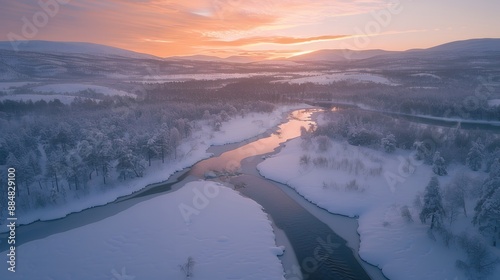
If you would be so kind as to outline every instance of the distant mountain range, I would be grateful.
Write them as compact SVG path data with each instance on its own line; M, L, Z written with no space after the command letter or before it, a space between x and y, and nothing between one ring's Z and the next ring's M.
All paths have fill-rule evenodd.
M71 42L33 41L25 41L18 45L18 50L24 52L46 53L53 54L75 54L114 57L124 57L140 59L198 61L209 62L244 63L252 63L283 64L288 61L289 63L300 62L332 62L358 60L363 60L373 58L391 58L402 59L426 57L431 59L436 56L440 58L446 57L475 56L490 53L500 53L500 39L493 39L475 39L451 42L426 49L413 49L405 51L363 50L333 49L318 50L307 54L291 57L287 59L271 60L267 60L263 57L245 56L233 56L226 58L221 58L213 56L200 55L186 56L178 56L163 58L113 47L91 43ZM7 41L0 41L0 52L3 50L10 51L14 50L11 43Z
M487 38L485 39L474 39L458 41L448 43L425 49L425 51L430 52L465 52L469 53L474 52L478 53L491 52L500 52L500 39L496 38Z
M141 59L159 59L161 58L148 54L140 53L114 47L92 43L78 42L66 42L44 41L33 40L31 41L26 41L16 42L17 51L42 53L61 54L82 54L108 56L117 56ZM15 50L10 41L0 41L0 50Z
M286 60L296 62L330 62L367 59L380 56L386 57L391 56L395 57L400 56L401 58L425 55L430 56L436 55L445 56L457 56L477 54L479 55L489 52L500 52L500 39L492 38L474 39L452 42L425 49L413 49L405 51L389 51L377 49L371 50L328 49L320 50L305 54L291 57L286 59L280 59L279 61ZM236 62L245 63L261 61L264 59L258 57L242 56L235 56L226 58L222 58L211 56L193 56L175 57L175 58L187 60L211 61L226 62ZM266 60L271 63L274 60Z
M360 50L360 51L345 49L325 49L301 55L295 56L288 58L288 60L297 61L334 61L355 60L371 58L379 55L383 55L393 53L397 53L383 50Z
M405 51L366 50L349 50L345 49L321 50L306 54L289 58L289 60L298 61L337 61L356 60L367 59L377 57L386 57L390 56L396 58L408 58L417 56L428 57L438 56L443 57L471 55L479 55L492 52L500 52L500 39L494 39L489 38L485 39L474 39L452 42L425 49L413 49Z
M165 59L186 60L202 61L211 62L219 62L240 63L248 63L265 60L265 57L259 56L231 56L226 58L222 58L214 56L202 55L195 55L191 56L178 56L168 57Z

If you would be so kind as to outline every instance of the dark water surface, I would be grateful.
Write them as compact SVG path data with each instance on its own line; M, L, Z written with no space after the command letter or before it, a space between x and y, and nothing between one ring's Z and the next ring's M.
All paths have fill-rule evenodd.
M202 177L209 172L214 171L218 174L227 174L229 182L236 186L236 189L246 196L252 199L264 207L265 212L269 214L273 220L275 225L284 231L292 246L297 258L304 279L371 279L356 259L353 250L347 246L347 242L333 231L332 229L310 213L273 183L254 172L247 172L247 170L255 170L259 156L274 152L283 143L300 135L300 127L307 127L313 123L309 117L318 110L300 110L293 113L289 121L281 125L277 133L224 153L220 156L201 161L192 168L189 174L198 177Z

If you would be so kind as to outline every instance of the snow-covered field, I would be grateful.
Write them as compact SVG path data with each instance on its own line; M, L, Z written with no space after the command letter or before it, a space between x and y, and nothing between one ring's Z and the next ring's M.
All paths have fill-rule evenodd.
M48 95L42 94L14 94L10 95L0 96L0 101L6 100L19 101L28 101L30 100L34 102L44 100L48 102L57 99L63 103L64 104L71 104L76 97L75 96L58 94L46 94Z
M427 233L429 225L421 224L418 216L419 210L412 204L418 192L422 193L433 173L430 167L415 161L407 151L398 150L394 153L390 154L366 148L352 146L345 142L334 142L327 152L318 152L312 145L306 152L301 145L301 139L296 139L287 143L281 152L259 164L258 169L263 176L286 184L308 200L330 212L360 218L358 231L361 241L359 254L364 260L379 267L389 279L467 279L462 271L456 268L455 263L456 259L465 259L464 253L455 247L446 248L442 240L432 240ZM473 177L483 178L484 174L470 172L459 166L449 166L449 176L439 177L440 186L446 186L456 174L468 174ZM469 219L461 215L454 224L462 230L473 229ZM408 206L414 222L408 222L401 215L402 206ZM491 279L500 279L500 270L498 266ZM309 163L300 163L302 155L309 155ZM473 205L468 205L469 209L471 213Z
M30 100L34 102L42 100L50 101L58 99L65 104L70 104L77 96L75 94L87 90L91 90L102 94L111 96L112 95L136 97L136 95L124 91L102 86L82 84L50 84L48 85L36 86L31 89L43 93L41 94L15 94L0 96L0 101L6 100L21 101L28 101ZM12 88L19 87L29 84L24 82L0 83L0 91L10 92Z
M263 65L272 65L289 66L299 66L302 64L299 62L292 61L286 60L282 60L279 59L275 60L264 60L250 63L252 64Z
M212 145L221 145L238 142L251 138L259 134L263 133L270 128L278 124L282 121L283 115L286 111L286 109L281 108L271 114L252 114L253 116L247 117L236 116L224 123L224 127L222 131L215 132L206 126L203 126L205 138L207 134L211 139L209 140ZM266 115L269 117L263 117Z
M220 73L186 74L179 74L163 75L147 76L143 77L142 82L147 83L161 83L174 81L197 80L211 80L228 79L249 78L247 77L262 76L273 75L277 73L271 72L263 72L259 73Z
M91 90L101 94L108 95L113 96L111 95L126 96L135 97L135 95L121 90L114 89L107 87L94 85L80 84L51 84L47 85L39 86L32 89L39 92L54 93L67 93L71 94L76 93L87 90Z
M415 73L417 74L413 74L410 76L423 77L429 77L441 80L441 77L438 76L434 74L428 73Z
M263 133L267 130L281 123L283 117L291 110L297 108L302 108L306 105L296 105L278 107L273 113L250 113L243 118L236 117L222 124L220 131L214 133L202 120L199 125L200 129L195 132L188 141L184 141L178 149L178 153L179 159L162 165L161 160L152 161L152 166L147 168L143 177L124 181L126 182L119 181L115 178L109 178L106 192L101 191L102 179L95 178L88 183L93 186L90 194L84 197L74 198L68 197L65 204L56 206L51 208L47 207L42 210L32 211L28 213L22 213L18 219L18 224L26 224L38 220L50 220L63 217L71 213L80 211L94 206L103 205L113 201L122 196L128 195L142 189L147 185L165 181L174 173L192 165L199 161L207 158L212 155L206 152L208 148L213 145L219 145L243 141ZM4 232L8 229L1 228L0 232ZM116 187L109 187L113 185Z
M17 88L30 84L35 84L37 83L29 82L0 82L0 91L10 92L11 90Z
M284 74L279 72L257 72L253 73L209 73L177 74L164 75L146 76L142 77L137 82L148 83L162 83L175 81L196 80L214 80L233 79L246 78L258 76L278 76ZM290 72L289 74L297 75L302 76L323 75L323 73L315 71L300 71L296 72Z
M488 105L491 106L499 106L500 104L500 99L491 99L493 100L488 100Z
M185 264L190 256L193 261L191 279L253 279L257 280L270 279L284 279L282 265L277 255L283 253L283 248L275 246L275 238L270 222L260 206L252 200L241 196L236 191L213 182L197 181L188 184L176 192L165 194L135 205L113 216L94 223L27 243L17 247L18 265L16 274L1 268L0 279L49 279L60 280L114 279L187 279L179 267ZM186 214L190 206L194 213ZM0 252L5 256L7 252Z
M438 87L426 86L418 86L414 87L407 87L410 89L438 89Z
M349 81L358 82L371 82L375 83L391 85L396 85L384 77L374 74L362 73L334 73L330 74L324 74L307 77L295 78L291 79L280 80L276 82L286 82L298 84L305 83L309 82L317 84L323 84L323 85L345 80Z

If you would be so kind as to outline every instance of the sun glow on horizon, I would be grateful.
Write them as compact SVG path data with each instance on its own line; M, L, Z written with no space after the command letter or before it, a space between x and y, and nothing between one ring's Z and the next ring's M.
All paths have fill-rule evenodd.
M229 56L290 57L323 49L337 49L342 48L400 50L433 46L451 41L481 37L500 38L500 30L491 27L500 26L500 20L495 11L500 10L500 2L492 1L478 5L465 0L433 2L429 0L415 1L360 0L356 1L328 0L309 1L303 0L281 1L255 0L251 1L207 0L180 1L176 0L165 2L154 0L131 1L111 0L100 1L82 0L60 5L59 10L45 25L38 28L34 36L24 34L26 22L19 19L25 18L31 20L35 14L41 11L39 5L10 0L4 4L0 14L3 23L0 28L4 40L9 40L9 34L36 40L92 42L155 55L161 57L198 55ZM421 14L426 14L426 19L422 19Z
M286 58L290 58L298 56L307 54L315 52L317 50L310 50L306 51L303 51L297 52Z

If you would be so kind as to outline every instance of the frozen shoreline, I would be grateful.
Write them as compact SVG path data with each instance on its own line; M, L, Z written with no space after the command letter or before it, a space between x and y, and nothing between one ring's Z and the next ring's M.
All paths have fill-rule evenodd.
M277 185L282 190L293 199L308 211L332 229L336 233L348 242L348 246L353 249L356 258L373 280L387 280L388 278L383 274L381 269L375 265L372 264L363 259L359 256L360 240L360 236L358 232L359 224L357 219L329 212L310 201L292 189L291 187L272 180L268 179ZM287 268L285 265L285 271Z
M354 218L342 215L331 213L310 201L306 198L295 191L290 187L271 179L267 179L267 181L283 191L289 197L304 208L308 212L332 229L334 233L338 234L339 236L347 241L347 246L353 250L353 254L357 260L369 275L371 279L378 280L387 280L380 268L373 265L360 258L359 253L360 240L358 232L358 221ZM258 169L259 164L265 161L266 158L272 157L277 155L293 140L289 140L280 144L275 151L266 154L254 156L246 159L242 164L242 173L265 178ZM300 267L294 252L291 252L295 255L288 261L282 259L285 272L287 277L291 277L291 279L299 279ZM316 112L311 115L311 119L316 122L320 121L320 113ZM277 233L277 244L285 244L280 242L280 237Z
M244 230L247 226L247 219L240 219L240 223L245 223L245 225L235 226L238 223L234 222L223 228L226 231L231 224L231 230L234 231L241 231L232 235L233 236L246 237L248 232L255 232L250 236L257 235L264 235L272 237L266 239L272 240L272 244L268 242L267 253L270 253L270 257L275 256L270 260L266 261L267 270L263 270L261 263L264 255L262 251L258 253L258 257L253 257L247 254L250 251L265 248L257 246L250 249L249 247L243 250L239 249L241 255L245 255L245 258L251 258L247 263L259 266L251 269L240 271L238 275L238 279L283 279L284 272L283 267L283 263L292 263L296 264L296 258L292 248L285 234L279 228L273 227L269 217L264 213L259 205L249 199L242 197L238 194L242 201L236 202L232 209L238 205L238 209L248 213L246 215L260 215L259 212L265 216L265 220L268 225L268 229L259 229L259 226L251 227L253 231ZM65 240L72 246L75 244L80 244L75 239L84 236L91 236L88 238L93 238L91 233L81 233L90 229L93 233L93 228L97 227L107 229L110 235L116 226L127 226L120 223L116 224L113 221L127 215L135 215L134 209L145 207L151 207L149 199L147 203L140 202L132 206L131 208L123 210L112 216L110 216L101 221L93 222L77 227L75 227L69 230L51 235L41 239L37 239L21 244L18 249L22 253L28 257L27 257L36 259L36 261L31 261L31 266L36 266L38 262L46 262L41 258L36 257L38 252L51 251L54 247L58 249L58 245ZM251 119L247 121L246 125L241 123L243 120L230 121L223 126L222 133L213 135L214 142L220 141L220 139L225 139L229 142L239 142L249 138L259 138L260 135L282 122L283 118L283 114L288 112L294 108L289 106L287 107L283 107L271 114L253 114ZM122 271L120 271L120 266L115 267L115 264L109 264L109 269L104 267L105 263L100 264L99 266L101 270L100 273L108 273L107 271L113 275L123 273L125 273L124 268L129 275L137 275L139 274L144 275L145 271L137 272L135 263L129 263L134 259L129 257L129 260L122 260L126 265L122 266ZM145 240L134 239L134 237L125 237L128 233L128 229L126 229L121 239L121 245L110 249L108 253L112 254L117 250L129 250L126 243L142 242ZM133 187L143 183L143 188L133 192L139 194L149 186L145 186L144 181L148 180L158 182L158 179L155 180L152 175L160 173L149 170L148 176L135 180ZM42 214L38 213L40 217L46 217L50 220L65 216L71 212L81 212L78 210L65 212L63 208L58 211L47 212ZM170 192L167 194L158 196L167 198L171 200L177 196L181 196L191 187L183 187L181 188L176 188L176 192ZM243 200L246 201L251 201L250 203L258 206L262 210L258 211L252 210L251 211L245 208L239 208ZM201 152L196 154L206 156L195 158L195 162L190 164L185 162L189 166L211 154L207 152L209 145L205 142L203 147L207 147ZM74 271L79 271L79 267L70 266L61 272L65 273L74 273ZM243 126L247 133L243 135L237 131L228 128L239 126ZM280 245L284 245L286 253L282 258L281 256L282 262L276 257L283 249ZM63 263L67 259L74 259L75 256L71 257L60 253L61 263ZM91 208L100 205L94 199L94 204L90 207L83 207L84 203L78 204L82 209ZM25 276L28 277L29 272L23 269L21 274L15 274L21 277ZM171 269L170 273L173 275L178 274L178 267L176 267ZM51 264L45 263L40 265L50 270ZM227 242L230 238L223 237L225 238L220 237L219 240L223 240L223 243ZM199 228L198 233L200 233L204 227L212 227L209 225L205 225ZM152 272L146 272L150 275L154 275L154 273L161 273L153 269ZM221 215L212 215L211 221L213 221ZM76 258L84 256L90 253L80 253ZM217 264L221 266L226 262L217 260ZM249 124L255 124L257 120L257 125L252 130ZM120 259L121 255L118 257L111 257L115 262ZM214 270L210 269L207 271L223 271L224 269L219 268ZM210 249L206 249L203 251L217 251L215 247ZM220 193L230 192L228 193L238 193L228 189L228 190ZM168 211L171 212L176 212L177 216L182 216L177 209L176 211ZM196 182L190 182L186 186L196 185ZM31 269L28 271L37 271L39 276L40 270ZM261 239L253 241L257 244L263 240ZM45 250L38 250L46 246L49 247ZM252 271L261 270L261 274ZM106 248L107 244L101 246L101 248ZM171 179L171 174L168 174L168 179ZM258 221L265 222L260 217ZM61 252L53 252L56 255ZM277 271L279 271L279 277L277 277ZM84 250L87 248L79 248L78 249ZM204 214L205 210L199 212ZM196 218L195 214L190 216ZM234 267L232 271L237 271ZM82 272L78 272L79 277ZM153 198L153 200L160 199L158 198ZM279 267L275 266L279 263ZM219 204L224 205L224 203L220 203ZM190 224L191 220L187 223ZM90 278L94 277L89 275ZM204 132L198 132L201 134ZM182 237L185 234L181 234ZM113 202L116 198L112 200Z
M291 187L275 180L268 178L260 172L258 166L267 158L271 155L279 156L280 152L285 148L290 141L280 144L275 152L263 156L256 156L257 158L248 161L254 162L257 167L253 172L245 164L241 167L245 170L244 173L263 177L280 189L307 211L331 228L334 232L347 241L347 246L351 248L354 252L354 256L373 280L387 280L381 269L361 258L359 254L360 242L360 236L358 232L359 224L356 218L330 212L306 198ZM284 271L293 273L301 266L297 261L296 256L288 262L283 261ZM318 113L314 113L311 118L315 121L318 121ZM277 233L277 244L281 244L279 241L279 236Z
M217 183L202 180L188 183L179 190L140 202L125 210L99 221L20 245L16 250L19 262L15 274L4 269L0 270L0 279L116 279L132 279L127 277L136 277L140 279L180 279L185 276L180 268L190 256L194 261L191 279L245 279L250 280L271 279L284 279L282 263L277 256L283 252L283 248L276 246L275 236L270 221L260 205L250 199L241 196L238 192ZM181 209L189 209L190 206L195 212L182 212Z
M207 151L210 147L223 145L240 142L256 137L275 127L282 122L284 116L294 109L307 107L307 105L300 104L294 105L280 106L271 113L250 113L243 118L238 116L231 119L223 124L220 131L214 132L207 126L201 125L201 130L197 131L190 137L190 141L186 141L179 148L180 152L185 154L182 160L162 165L160 160L153 161L151 167L147 168L144 177L136 178L122 182L114 181L115 186L106 191L98 191L102 184L96 182L95 191L80 199L71 199L64 204L42 209L32 210L26 214L19 211L17 224L22 225L29 224L36 221L46 221L63 218L69 214L79 212L92 207L104 205L112 202L120 198L140 191L151 185L168 181L174 173L189 167L202 160L210 157L213 155ZM1 227L0 233L8 232L5 228Z
M74 239L80 236L92 236L91 233L82 234L81 231L85 231L91 228L94 228L99 225L103 228L106 228L110 235L114 230L113 221L115 218L115 216L121 217L127 213L134 213L134 209L139 208L144 204L149 204L147 203L140 202L125 210L118 212L116 215L110 216L101 221L93 222L80 226L72 228L67 231L65 231L48 236L42 239L36 239L20 245L18 250L21 250L24 255L35 258L36 254L39 250L38 249L47 246L49 247L45 250L41 251L50 251L54 247L58 247L54 244L61 242L61 239L68 238L67 243L72 245L75 244L79 244ZM282 263L278 258L274 258L277 262L272 261L267 261L266 264L268 266L275 266L271 269L275 272L270 272L269 269L261 274L256 274L250 271L257 270L257 268L249 270L241 269L233 269L233 271L238 271L239 275L238 276L239 279L279 279L274 276L270 278L265 278L276 273L276 262L279 264L279 270L281 277L280 279L284 279L283 276L283 263L291 263L296 264L296 257L290 244L283 231L278 228L274 227L268 216L261 210L260 211L266 218L267 223L270 225L268 229L252 230L258 235L268 235L272 236L271 240L273 241L272 246L268 246L271 254L271 256L281 254L282 247L275 245L277 244L285 246L286 255L282 259ZM237 131L232 130L227 128L222 130L224 133L214 135L212 138L215 142L219 139L227 139L227 142L239 142L247 139L250 134L254 134L249 138L258 138L263 133L274 127L278 124L282 122L284 113L287 113L291 110L295 108L289 106L287 107L282 107L278 110L270 114L252 114L252 118L249 120L247 120L247 125L241 125L242 120L237 120L235 125L235 121L224 124L229 128L239 124L248 132L243 135ZM99 205L94 199L94 205L78 210L65 212L60 209L57 211L48 212L40 214L38 216L46 217L50 220L57 218L63 217L72 212L79 212L84 209L88 208L92 208ZM153 176L146 176L135 181L142 181L140 182L133 182L136 183L132 186L136 186L140 184L144 184L142 189L132 192L139 194L142 190L146 190L148 187L144 183L145 179L150 181L155 179L150 178ZM170 192L164 196L160 194L160 197L167 197L170 199L185 192L184 188L176 188L176 192ZM252 259L254 264L258 264L261 271L262 271L261 266L262 253L259 253L259 257ZM128 263L127 265L122 267L123 269L129 269L125 271L131 275L135 275L129 267L134 267L134 264ZM205 142L203 147L206 147L202 153L195 153L198 155L210 155L207 151L210 146ZM111 266L114 268L109 271L114 275L116 273L125 273L123 270L120 272L120 268L118 266L115 270L114 265ZM119 250L128 250L126 244L122 242L121 246L115 246L120 248ZM255 126L253 130L249 128L248 122L255 124L257 119L258 126ZM69 267L66 272L71 273L75 270L80 269L77 267ZM134 237L127 238L123 237L122 240L125 241L129 240L134 242L139 240L134 240ZM242 236L246 236L245 232L240 232L234 235ZM178 267L172 269L171 273L178 273ZM65 256L61 258L61 262L65 262L62 261L71 257ZM45 267L50 268L51 264L44 263L43 266ZM103 265L105 265L101 263L101 273L105 272ZM194 158L197 162L205 157ZM240 250L235 251L244 252L250 250L250 249ZM252 212L254 216L257 212L252 210L246 212ZM143 275L147 272L134 272ZM233 134L229 134L230 138L226 137L228 136L227 130ZM167 179L171 179L171 174L168 174ZM27 276L26 271L20 274ZM36 262L32 262L32 266L36 266ZM149 174L157 174L160 172L151 173L151 169ZM211 220L217 219L217 214L216 217L212 217ZM249 276L245 278L242 275L244 274ZM227 241L225 237L223 237L225 243ZM258 206L258 204L252 201L251 202ZM83 203L78 205L81 206L86 204ZM201 226L199 232L204 228ZM74 210L79 208L74 206ZM242 198L245 200L249 200L250 199ZM105 248L106 245L100 246ZM116 201L115 197L112 201ZM33 245L37 249L33 249ZM246 222L246 219L241 220ZM148 272L149 274L154 273L152 272ZM234 191L227 191L232 192L237 193ZM228 211L225 209L224 213ZM209 228L211 226L205 225ZM206 250L209 251L214 248ZM118 249L114 249L110 251L117 250ZM189 164L190 167L193 163ZM187 183L190 184L192 185L194 183ZM158 183L158 180L154 181ZM123 197L122 195L117 197ZM58 252L55 252L57 256ZM34 268L32 271L36 271ZM102 204L107 204L106 202ZM235 203L238 205L240 203ZM232 226L234 226L234 221ZM43 262L45 260L40 260ZM240 273L243 271L245 273ZM222 205L225 203L221 203ZM106 221L106 223L102 222ZM124 261L125 263L128 261ZM222 261L219 263L223 263ZM238 139L243 138L245 139Z
M416 194L423 191L428 182L426 178L430 178L433 173L430 166L420 165L409 175L392 187L384 175L390 172L398 173L400 160L409 157L409 152L398 150L392 155L366 148L352 146L340 141L334 141L329 151L320 153L312 149L304 151L300 144L301 138L290 141L277 155L268 158L258 166L259 171L264 177L287 185L285 191L294 193L331 213L354 217L358 217L359 226L357 230L360 236L359 256L367 262L378 266L389 279L465 279L464 273L455 266L455 260L465 258L463 251L455 247L448 248L442 241L430 239L427 233L429 225L421 224L418 218L418 210L412 205ZM467 171L457 166L452 166L448 168L449 175L439 178L441 186L445 186L455 175ZM400 213L403 206L408 206L415 222L411 223L404 220ZM328 167L313 166L312 160L324 156L329 162ZM472 227L468 217L461 218L455 223L457 227ZM300 157L307 153L311 158L311 163L306 166L300 164ZM496 279L499 272L498 266L491 279ZM342 235L342 228L337 232ZM475 173L470 176L481 176Z

